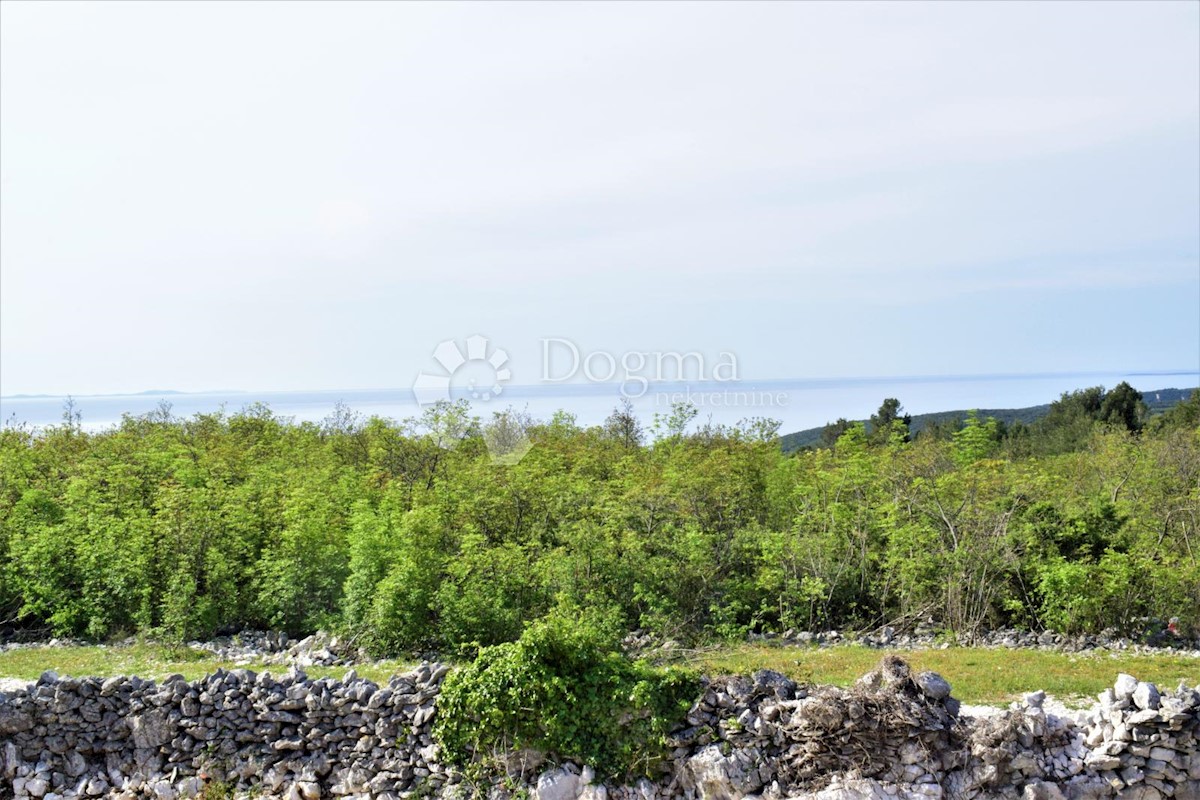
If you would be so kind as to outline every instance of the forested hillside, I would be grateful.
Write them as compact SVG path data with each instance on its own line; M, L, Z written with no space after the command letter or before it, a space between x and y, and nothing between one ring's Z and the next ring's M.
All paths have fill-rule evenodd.
M753 629L873 627L886 621L927 619L959 632L999 624L1074 631L1140 627L1140 618L1182 616L1185 626L1200 623L1200 394L1149 422L1138 393L1124 386L1066 394L1036 424L1013 429L973 415L960 430L912 438L896 401L885 403L872 430L848 423L829 447L785 455L768 420L730 428L694 425L695 409L680 407L645 430L627 409L617 409L604 426L581 429L567 413L537 424L502 414L481 425L463 407L441 406L402 424L341 412L322 424L290 424L263 407L177 420L165 410L100 433L85 433L69 415L62 425L35 432L10 427L0 433L0 627L101 638L141 631L191 638L242 626L279 627L297 635L325 626L347 631L380 653L511 641L548 611L589 608L615 630L640 628L686 641L744 635ZM520 424L535 444L518 463L497 463L488 452L488 436Z
M912 415L910 419L910 430L914 436L928 430L935 433L956 430L964 425L969 409L954 410ZM1020 408L994 409L980 409L976 411L977 415L984 418L992 417L1006 427L1034 424L1052 410L1052 403ZM1151 417L1164 412L1187 399L1195 389L1167 388L1143 392L1143 401L1147 416ZM839 423L845 424L845 419L830 425L806 429L782 435L780 439L782 449L786 452L817 446L828 436L827 429L838 427Z

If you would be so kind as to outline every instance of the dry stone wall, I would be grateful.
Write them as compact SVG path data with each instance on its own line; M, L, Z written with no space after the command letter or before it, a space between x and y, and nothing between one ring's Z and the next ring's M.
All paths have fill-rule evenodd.
M419 785L434 793L449 780L430 733L439 685L449 667L428 663L409 675L396 676L383 687L349 673L344 680L310 679L296 669L279 678L244 670L222 671L190 683L177 675L158 684L135 678L61 678L49 672L30 688L0 697L0 786L7 782L12 795L48 799L114 795L169 800L196 796L207 782L259 787L263 792L308 800L331 795L397 796Z
M946 681L933 673L912 674L900 659L890 658L851 689L798 687L769 673L714 682L688 717L692 727L679 733L674 774L678 796L720 800L756 795L764 797L859 798L1024 798L1036 799L1129 797L1149 800L1170 797L1200 800L1200 744L1197 740L1200 689L1185 687L1161 694L1155 686L1122 674L1093 711L1076 719L1045 713L1043 692L1034 693L1001 714L981 718L963 717Z
M963 715L947 681L932 673L911 674L904 661L891 657L849 689L802 686L770 671L711 680L671 739L671 757L657 776L628 785L604 785L588 766L565 764L537 773L528 769L539 758L509 758L515 773L486 786L471 783L444 763L430 732L446 665L427 664L382 686L349 674L342 680L310 679L295 669L281 678L234 669L189 682L178 676L156 683L133 678L61 678L49 672L34 685L0 696L0 797L64 800L76 797L184 800L225 785L239 792L301 800L323 798L488 797L548 800L735 800L739 798L829 800L1022 798L1026 800L1087 800L1109 798L1200 800L1200 686L1167 691L1122 674L1091 711L1073 718L1046 713L1040 691L1002 713L976 718Z

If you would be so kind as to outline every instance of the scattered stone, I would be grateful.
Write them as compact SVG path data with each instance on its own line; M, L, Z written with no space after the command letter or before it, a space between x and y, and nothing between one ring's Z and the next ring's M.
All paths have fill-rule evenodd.
M1113 688L1113 695L1119 701L1129 701L1138 687L1138 683L1137 679L1130 675L1121 672L1118 676Z
M943 700L950 696L952 690L949 682L936 673L926 671L915 676L915 681L925 695L931 699L936 700Z
M537 780L536 787L533 793L534 800L575 800L578 794L580 779L579 775L564 768L556 768L542 774Z
M1134 703L1139 709L1150 710L1155 710L1159 708L1160 702L1160 694L1158 689L1153 683L1143 682L1139 682L1134 691L1132 697Z

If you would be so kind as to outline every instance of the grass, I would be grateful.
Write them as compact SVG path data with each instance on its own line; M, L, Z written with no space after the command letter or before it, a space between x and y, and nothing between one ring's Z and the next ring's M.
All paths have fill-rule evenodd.
M1042 689L1064 701L1093 697L1111 684L1120 671L1173 689L1181 679L1192 685L1200 683L1200 659L1173 655L1073 654L1044 651L952 647L944 650L894 651L918 670L935 670L952 683L955 697L970 704L1004 704L1031 690ZM63 675L136 675L157 680L177 672L192 680L221 668L232 669L238 665L186 647L155 644L138 644L127 646L98 646L19 649L0 654L0 676L33 680L49 668ZM775 647L749 644L702 651L685 661L709 674L750 673L763 668L774 669L802 682L846 686L876 666L886 651L854 646L826 648ZM410 661L385 661L355 666L357 674L380 683L413 667ZM342 677L348 667L306 667L309 677ZM287 666L252 663L244 667L283 675Z
M46 670L53 670L64 676L94 676L133 675L157 680L178 672L190 681L221 668L228 670L243 667L258 672L268 671L280 676L288 670L287 665L258 663L240 664L216 658L209 653L187 647L156 644L135 644L127 646L96 646L22 648L0 654L0 677L34 680ZM402 661L384 661L354 666L357 675L383 683L394 674L405 672L412 668L413 663ZM304 672L311 677L343 677L349 667L304 667Z
M904 659L916 670L932 670L944 676L953 686L953 696L968 704L1005 704L1030 691L1041 689L1065 702L1093 697L1111 685L1118 673L1125 672L1167 688L1175 688L1181 679L1192 685L1200 683L1200 658L1170 655L1129 655L1114 653L1075 654L1047 651L955 647L942 650L887 651L855 646L796 648L742 645L698 653L687 661L707 673L747 673L764 668L776 670L800 682L846 686L875 667L886 652L892 652Z

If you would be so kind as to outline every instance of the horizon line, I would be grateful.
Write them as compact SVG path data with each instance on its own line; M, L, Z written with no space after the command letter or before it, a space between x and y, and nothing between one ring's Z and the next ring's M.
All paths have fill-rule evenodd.
M991 381L1046 380L1075 378L1119 376L1129 378L1162 377L1200 377L1200 368L1191 369L1143 370L1095 370L1018 373L1013 372L858 376L799 378L782 378L714 380L648 380L643 376L631 375L625 381L581 382L546 382L505 386L500 394L526 397L563 395L568 396L602 395L612 391L620 393L621 387L630 382L647 381L644 396L655 389L663 391L691 389L733 389L753 390L761 387L772 388L817 389L845 386L864 386L891 383L913 384L968 383ZM350 389L231 389L184 391L166 389L84 394L22 393L11 395L0 395L0 400L18 400L88 398L134 398L213 395L312 394L413 393L412 386ZM466 389L456 389L459 394L468 394Z

